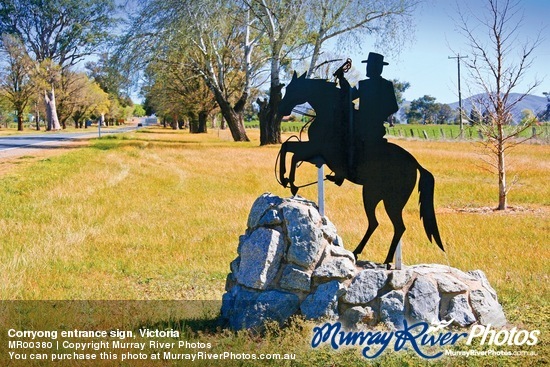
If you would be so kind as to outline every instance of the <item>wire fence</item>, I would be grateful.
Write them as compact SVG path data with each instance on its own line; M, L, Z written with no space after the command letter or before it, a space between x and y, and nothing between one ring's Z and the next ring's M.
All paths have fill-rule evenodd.
M455 140L461 138L459 125L397 125L395 127L386 127L386 135L391 136L405 138L412 138L428 140ZM521 132L517 138L528 138L545 143L550 143L550 125L546 124L544 125L534 126ZM473 126L464 127L462 139L471 140L484 140L485 138L479 127Z

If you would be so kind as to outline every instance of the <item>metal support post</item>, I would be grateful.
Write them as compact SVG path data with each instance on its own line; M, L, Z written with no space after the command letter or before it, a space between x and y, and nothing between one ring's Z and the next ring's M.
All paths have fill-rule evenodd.
M317 164L317 170L318 178L317 176L318 192L318 203L319 211L320 215L324 217L325 215L325 208L324 187L324 171L323 164L319 164L318 166Z

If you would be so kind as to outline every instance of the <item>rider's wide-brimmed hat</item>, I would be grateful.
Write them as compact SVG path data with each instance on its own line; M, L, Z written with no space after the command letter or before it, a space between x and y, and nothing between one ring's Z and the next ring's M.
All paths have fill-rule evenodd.
M363 60L360 62L365 63L370 63L382 65L389 65L388 63L383 61L384 57L383 55L377 53L371 52L370 52L368 56L367 60Z

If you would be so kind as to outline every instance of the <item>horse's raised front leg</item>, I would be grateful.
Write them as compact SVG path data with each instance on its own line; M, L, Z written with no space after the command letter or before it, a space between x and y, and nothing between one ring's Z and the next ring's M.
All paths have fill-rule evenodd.
M361 254L364 248L364 247L379 224L376 218L375 210L377 205L380 201L380 198L369 197L369 192L368 194L364 188L363 192L363 196L364 206L368 221L368 228L364 236L356 248L353 252L356 260L357 260L359 254Z
M285 188L288 186L289 180L289 179L285 177L286 169L286 155L288 148L288 142L284 142L281 146L280 150L279 165L279 177L281 185Z
M290 170L288 179L286 179L285 184L290 186L292 195L296 195L299 188L294 184L295 180L296 170L299 162L306 161L310 160L311 152L311 145L307 142L286 142L285 153L293 153L290 166ZM283 161L283 157L281 157L281 162Z
M298 163L303 160L296 154L294 154L291 160L291 166L289 176L289 181L292 195L296 195L299 189L295 184L294 185L295 179L296 170Z

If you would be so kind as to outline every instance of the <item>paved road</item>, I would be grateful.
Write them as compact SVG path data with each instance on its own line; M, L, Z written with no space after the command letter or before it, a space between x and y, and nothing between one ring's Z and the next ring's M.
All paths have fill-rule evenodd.
M72 140L93 138L98 137L98 133L96 129L89 129L84 132L66 133L50 133L9 136L0 137L0 154L8 151L25 148L28 149L49 149L56 148ZM102 128L101 133L103 135L127 132L138 129L134 126L115 129L107 128Z

